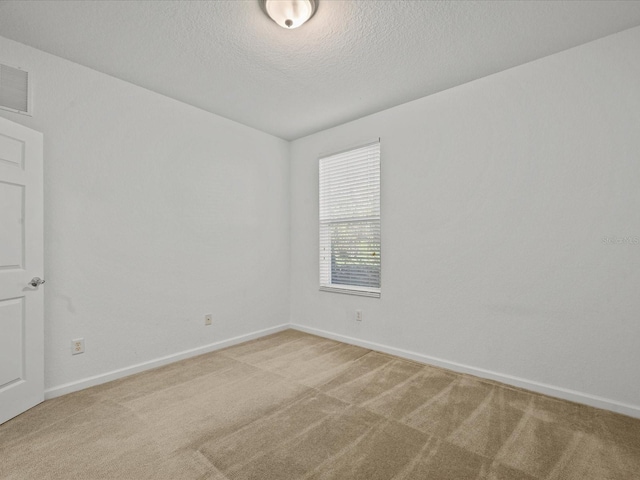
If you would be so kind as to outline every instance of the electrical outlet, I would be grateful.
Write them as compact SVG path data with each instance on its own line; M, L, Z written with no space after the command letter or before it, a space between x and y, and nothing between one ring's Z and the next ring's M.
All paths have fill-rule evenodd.
M72 347L71 351L72 355L82 354L85 350L84 341L83 337L79 339L75 339L71 341L71 347Z
M212 314L209 314L205 315L205 325L207 326L212 325Z
M355 315L355 320L358 321L362 321L363 317L362 310L356 310Z

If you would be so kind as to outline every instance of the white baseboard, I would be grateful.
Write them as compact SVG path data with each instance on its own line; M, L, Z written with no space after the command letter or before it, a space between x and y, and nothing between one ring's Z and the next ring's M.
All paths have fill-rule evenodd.
M195 356L214 351L285 330L290 328L323 337L431 365L496 381L550 396L616 412L640 419L640 406L628 404L605 398L487 370L453 362L406 350L292 323L293 324L283 324L178 353L79 380L47 389L45 393L45 399L49 399L94 386Z
M184 359L218 350L264 336L282 331L290 328L289 324L282 324L277 326L257 331L181 352L105 373L89 377L76 381L53 387L49 389L45 390L45 399L49 399L101 384L178 361Z
M640 419L640 406L623 403L613 400L555 386L533 381L453 362L410 351L329 332L292 323L288 327L304 332L350 344L431 365L440 367L457 372L464 373L514 386L550 396L616 412Z

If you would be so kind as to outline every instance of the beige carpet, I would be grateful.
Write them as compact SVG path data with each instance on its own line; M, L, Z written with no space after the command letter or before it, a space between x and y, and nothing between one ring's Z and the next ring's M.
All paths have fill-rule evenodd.
M48 401L0 427L0 479L197 479L220 480L325 479L399 480L403 479L570 480L640 479L640 420L559 400L291 330Z

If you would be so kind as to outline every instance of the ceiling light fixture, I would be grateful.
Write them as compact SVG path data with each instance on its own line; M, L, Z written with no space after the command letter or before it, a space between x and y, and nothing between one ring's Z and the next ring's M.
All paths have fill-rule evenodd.
M258 0L263 11L275 22L282 27L288 29L293 29L299 27L311 18L316 12L319 0Z

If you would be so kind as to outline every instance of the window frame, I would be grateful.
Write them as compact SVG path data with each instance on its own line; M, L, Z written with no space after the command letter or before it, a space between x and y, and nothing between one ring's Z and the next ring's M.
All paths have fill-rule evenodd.
M382 260L381 203L381 146L380 137L376 139L334 152L320 155L318 159L319 211L319 241L320 291L379 298L381 297L382 277ZM374 193L378 194L374 201L373 207L377 214L361 216L327 219L326 214L327 206L323 209L323 180L322 166L323 160L334 159L341 156L348 157L351 153L367 148L371 151L373 146L374 163L369 162L363 166L358 165L358 168L377 168L377 184L373 183ZM340 283L333 283L332 277L335 258L333 249L328 255L326 251L327 241L332 244L335 237L330 231L331 227L340 224L350 224L354 226L357 236L359 227L373 229L373 234L365 231L365 235L371 235L367 240L377 242L377 250L373 250L378 255L377 269L377 286ZM340 181L349 180L346 176ZM329 202L324 198L325 205ZM325 218L323 218L323 210L325 211ZM362 155L371 155L369 152ZM361 267L366 270L367 266ZM350 276L347 272L346 277Z

